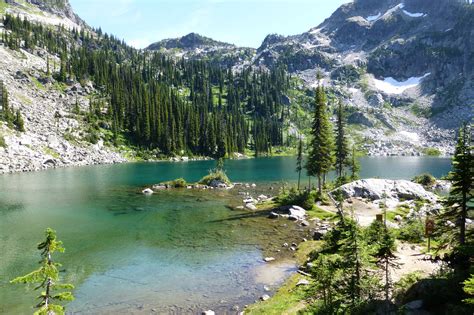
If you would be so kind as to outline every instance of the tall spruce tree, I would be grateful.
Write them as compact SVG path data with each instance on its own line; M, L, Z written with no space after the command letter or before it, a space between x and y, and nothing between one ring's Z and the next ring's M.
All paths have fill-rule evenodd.
M331 169L334 164L334 153L333 155L334 145L333 132L329 117L329 113L327 107L327 103L326 94L323 86L319 85L316 90L315 107L311 133L312 139L310 145L310 150L306 166L307 172L309 176L316 176L318 179L318 190L321 195L326 175Z
M56 232L48 227L45 232L46 238L43 242L39 243L37 247L41 252L40 268L24 276L18 277L12 280L11 283L36 284L38 285L36 289L43 289L39 297L40 301L36 306L39 310L34 314L41 315L61 315L65 313L65 309L64 306L54 303L66 301L72 301L74 297L71 291L55 292L57 290L70 290L74 288L71 284L64 284L60 283L59 271L58 269L61 265L53 260L53 254L56 252L64 252L64 248L61 241L57 240Z
M344 171L345 166L349 165L348 157L349 159L349 152L345 130L345 117L344 113L343 104L341 100L339 100L337 111L336 136L336 150L335 154L336 160L336 169L339 180L342 183L345 176Z
M442 221L450 220L459 226L458 239L460 245L466 244L466 221L470 205L469 200L474 198L474 160L470 126L466 124L459 130L457 143L454 156L452 162L452 170L448 176L453 186L445 203L445 211L442 215Z
M381 234L378 237L378 241L376 245L376 250L373 256L376 258L378 266L382 269L383 273L383 288L386 306L385 312L388 314L390 305L391 296L390 294L393 283L391 277L391 270L395 268L399 268L398 259L396 255L395 256L396 248L395 239L391 233L386 225L384 223L384 227L380 231Z
M357 180L359 177L360 168L360 164L357 158L357 152L355 146L352 146L350 160L351 180Z

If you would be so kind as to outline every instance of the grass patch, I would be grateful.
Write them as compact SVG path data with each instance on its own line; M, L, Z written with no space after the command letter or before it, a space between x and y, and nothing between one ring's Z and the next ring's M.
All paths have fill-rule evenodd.
M409 212L409 207L402 205L403 206L399 206L394 210L388 210L386 214L387 216L387 220L393 222L395 217L395 216L400 215L403 219Z
M306 295L304 287L296 287L296 283L304 277L296 273L288 279L285 283L276 293L272 298L266 301L257 303L248 307L243 314L259 315L260 314L264 315L281 314L295 314L306 307L306 305L303 301Z
M259 302L250 306L245 310L245 314L271 314L296 314L307 306L304 301L307 295L306 290L307 287L303 286L297 287L296 285L300 279L307 278L299 274L294 274L284 283L271 299L263 302ZM322 241L309 241L300 244L295 254L296 259L298 264L303 264L311 252L321 248Z
M65 92L67 88L67 85L66 84L61 82L55 81L52 86L53 88L62 93L66 93Z
M317 218L323 220L332 220L337 218L337 215L331 212L325 210L316 206L313 206L313 208L307 211L308 216L311 218Z
M0 1L0 14L3 15L6 13L6 9L10 6L4 1Z
M176 188L183 188L187 187L187 183L185 179L181 178L179 178L177 179L163 183L164 184L171 187Z
M60 157L59 153L52 149L48 147L45 147L43 150L44 153L51 156L56 159L59 159Z
M46 90L46 89L42 83L38 81L38 79L34 77L30 77L31 80L36 88L40 90Z

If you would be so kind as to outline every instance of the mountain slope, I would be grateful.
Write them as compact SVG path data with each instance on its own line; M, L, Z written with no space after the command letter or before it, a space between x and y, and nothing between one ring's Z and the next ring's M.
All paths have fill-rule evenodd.
M380 148L374 150L368 148L373 154L399 154L412 146L437 147L447 152L453 137L453 131L465 121L471 121L474 116L473 108L474 92L474 30L471 25L474 20L474 5L465 0L356 0L343 5L321 24L305 33L288 37L276 35L267 36L253 57L234 64L237 69L247 64L269 69L283 63L290 72L302 79L309 88L315 85L317 71L322 72L325 84L344 100L350 114L350 122L365 129L359 133ZM399 141L401 149L390 148Z
M472 28L474 17L474 6L467 4L463 1L441 0L435 2L422 0L408 0L404 1L392 0L375 1L371 0L360 0L344 5L320 25L301 35L286 37L268 37L259 49L254 64L270 66L278 62L285 62L291 72L301 72L317 68L325 72L332 78L340 81L357 79L358 74L351 70L367 73L369 83L374 93L380 93L384 100L395 104L410 103L421 97L425 106L430 106L436 123L443 127L452 128L460 124L460 120L472 118L472 113L462 109L471 105L474 97L474 54L473 50L474 32ZM457 117L444 122L436 116L446 110L451 116L454 107L463 112ZM411 78L420 78L418 91L411 90L409 84L401 84ZM397 85L402 87L398 90L389 88Z
M251 60L255 54L255 49L236 47L235 45L214 40L195 33L191 33L182 37L174 39L166 39L152 44L145 49L148 51L153 51L158 52L178 58L184 58L197 60L204 59L211 60L225 67L231 67L237 64L242 64L247 60Z
M0 12L0 14L6 13L19 16L24 17L31 21L36 21L48 25L55 25L57 26L62 25L69 29L87 27L86 23L79 18L77 14L75 14L68 0L4 0L6 1L4 12Z
M474 6L451 0L442 0L433 6L422 0L391 1L360 0L344 5L319 26L303 34L292 36L268 35L259 49L241 48L194 34L153 44L143 53L127 46L112 36L95 33L73 13L67 1L9 0L0 11L26 18L46 26L39 37L40 45L32 45L31 28L16 22L19 30L12 36L12 27L0 23L0 78L8 88L12 108L21 112L25 119L26 133L18 132L0 121L0 172L7 172L42 169L55 166L124 162L122 155L134 154L126 147L117 153L117 137L132 136L139 144L155 150L153 154L215 153L216 143L207 141L208 130L214 130L213 140L222 140L215 134L224 130L218 125L227 120L227 139L219 147L229 145L241 152L258 147L264 152L276 147L295 145L297 137L309 131L316 74L321 71L332 107L341 98L346 106L352 139L371 155L419 155L429 148L435 148L446 154L451 154L455 128L464 120L472 118L473 81L472 34L470 23ZM165 106L175 106L176 115L168 115ZM292 75L289 80L282 70L283 64ZM160 55L179 57L176 63ZM230 135L243 134L245 139L233 139ZM124 83L124 76L139 84ZM190 132L189 120L196 134L195 139ZM153 98L156 86L163 90ZM119 118L122 133L116 133ZM207 145L209 150L201 150L201 145Z

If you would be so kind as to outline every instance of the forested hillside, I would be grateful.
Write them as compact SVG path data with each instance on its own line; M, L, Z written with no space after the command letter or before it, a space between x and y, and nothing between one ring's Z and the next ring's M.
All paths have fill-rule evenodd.
M283 144L282 128L285 117L282 102L283 95L289 88L290 81L282 67L276 67L270 71L249 69L236 73L205 61L174 60L157 53L140 53L123 42L98 30L74 29L70 31L62 27L55 29L6 14L4 21L5 31L1 40L12 50L26 49L32 52L43 47L48 53L59 57L58 65L49 61L45 76L62 83L71 84L77 81L83 83L92 80L97 92L91 96L90 109L85 115L88 122L97 129L101 127L112 131L114 142L124 138L143 149L157 149L164 154L185 154L221 157L234 152L243 152L247 149L253 149L256 155L270 153L272 147Z

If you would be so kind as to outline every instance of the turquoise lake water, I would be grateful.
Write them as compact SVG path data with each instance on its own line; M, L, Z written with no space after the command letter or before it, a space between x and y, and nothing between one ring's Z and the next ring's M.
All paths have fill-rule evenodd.
M294 268L290 262L276 264L269 268L262 263L262 248L272 241L281 241L275 236L274 227L265 223L266 218L251 218L244 212L229 210L228 206L240 200L236 192L214 191L166 191L147 197L138 193L141 188L151 184L182 177L191 182L199 179L214 165L213 161L182 163L144 163L60 169L37 173L6 175L0 177L0 314L30 314L36 293L20 285L12 285L7 282L14 277L32 271L40 257L34 247L42 238L45 227L55 228L66 249L66 253L55 256L64 265L63 276L76 286L76 300L67 306L68 313L81 314L107 314L194 313L211 308L223 312L252 302L265 292L264 285L274 289ZM257 187L296 181L295 159L290 157L226 161L225 167L232 181L257 183ZM408 179L420 173L428 172L438 176L446 175L450 168L450 159L410 157L395 158L361 158L362 177Z

